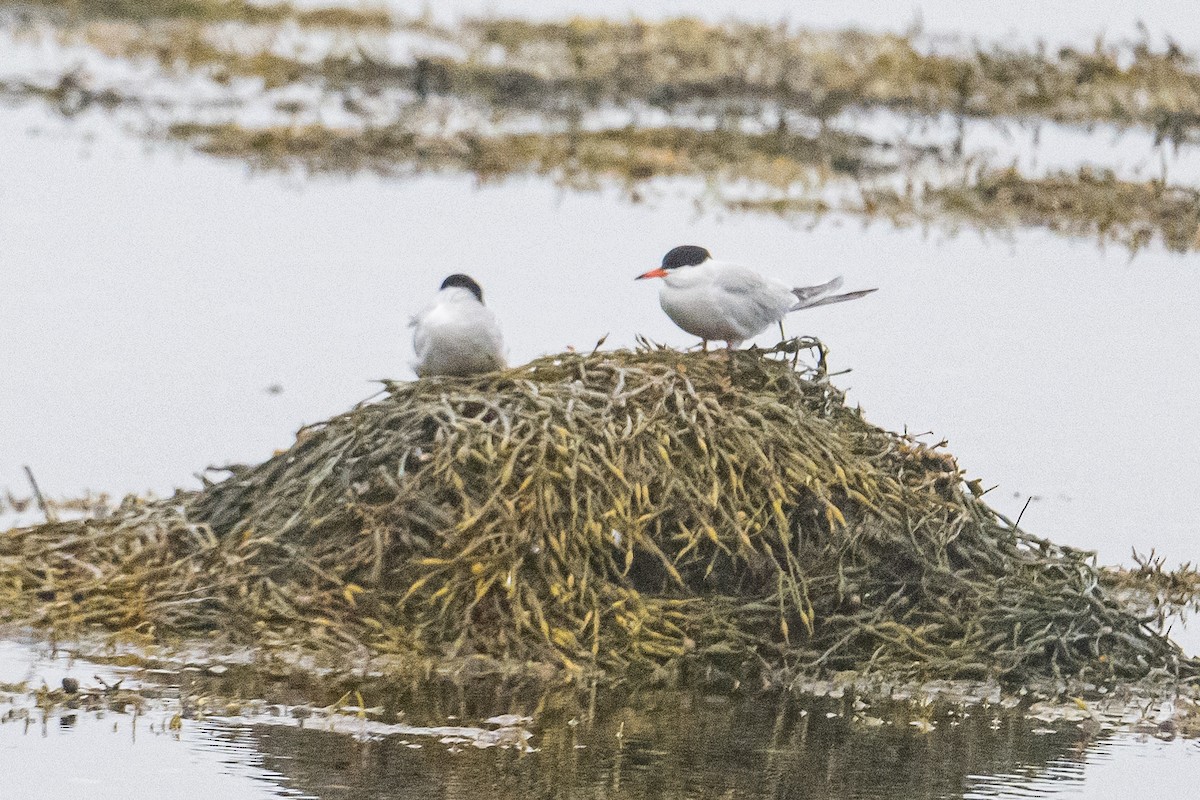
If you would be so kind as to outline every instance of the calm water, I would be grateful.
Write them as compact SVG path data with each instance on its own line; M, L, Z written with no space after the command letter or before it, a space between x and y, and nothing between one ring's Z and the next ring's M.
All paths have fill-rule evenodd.
M874 726L855 720L852 698L799 701L782 697L732 699L691 693L653 692L582 698L552 695L540 701L484 692L411 699L401 695L369 699L405 715L409 733L329 733L314 717L302 728L291 717L291 706L279 704L280 716L187 719L174 731L169 722L179 709L178 697L199 694L204 685L187 672L150 674L131 668L112 668L48 652L44 647L10 641L0 643L0 682L56 685L65 674L77 677L86 690L121 678L153 697L140 714L62 709L43 713L29 695L0 693L0 760L23 767L6 774L6 791L23 798L192 798L204 796L244 800L269 797L342 798L526 798L915 798L1070 797L1109 798L1183 796L1200 776L1200 749L1195 742L1165 741L1128 733L1102 733L1090 739L1074 724L1044 725L1013 712L975 707L954 718L939 710L931 715L934 730L923 733L908 723L911 711L865 709L889 720ZM444 735L412 733L420 725L479 725L494 713L529 714L530 752L443 742Z
M260 460L290 443L296 427L331 416L374 392L373 378L410 376L407 320L450 271L478 277L504 327L514 363L569 346L629 346L637 333L678 346L693 344L660 312L653 287L632 281L673 245L689 241L797 283L845 274L848 287L880 286L871 298L791 318L788 332L818 334L831 348L834 369L854 369L838 379L878 425L935 432L1012 516L1032 497L1022 525L1059 541L1098 550L1104 562L1126 561L1131 548L1160 550L1172 562L1198 560L1200 411L1193 399L1200 386L1200 272L1195 259L1153 247L1137 256L1037 231L986 237L828 219L814 226L695 209L696 184L656 183L643 204L628 204L616 192L574 193L528 178L483 187L457 174L409 180L260 175L168 145L148 145L102 114L66 122L32 107L0 109L0 486L26 495L22 464L32 465L47 493L171 491L208 464ZM35 798L354 797L756 798L1077 797L1186 796L1200 778L1198 745L1109 732L1090 740L1072 723L1039 730L1019 715L977 713L923 734L904 723L868 729L851 722L845 702L658 694L601 698L594 719L572 726L572 709L477 698L460 709L419 697L403 708L419 724L478 724L493 713L532 713L533 753L467 748L453 754L435 739L382 733L358 737L267 721L213 717L169 730L176 700L156 700L141 717L111 711L5 714L33 706L28 694L0 692L0 764L22 764L6 773L6 796ZM1003 130L973 127L969 144L1035 172L1094 160L1132 176L1157 176L1165 161L1144 134L1057 128ZM1105 4L1040 5L1043 17L1025 17L1020 3L979 14L977 4L923 4L927 25L1077 39L1106 24ZM179 688L187 681L52 656L41 647L0 638L0 683L57 686L64 675ZM912 15L886 16L877 4L812 4L813 24L903 28ZM1193 152L1166 157L1172 180L1196 181L1200 167ZM791 5L751 2L737 6L743 15L779 19ZM1144 10L1154 32L1173 20L1169 4ZM876 131L897 120L867 115L851 123ZM1187 14L1177 34L1200 44ZM613 1L602 8L619 17L628 7ZM581 8L556 0L544 13ZM460 1L450 11L483 8Z
M408 319L450 271L467 271L479 279L503 326L513 362L569 346L590 347L607 332L609 346L631 345L636 332L680 347L692 344L659 310L654 287L632 280L675 244L690 241L797 283L844 273L848 287L880 286L869 299L791 317L788 332L819 335L831 348L834 367L854 370L839 379L877 424L943 436L972 475L982 477L996 506L1013 515L1033 496L1022 524L1038 533L1099 552L1106 562L1126 561L1131 548L1156 548L1174 562L1200 559L1200 496L1186 488L1200 483L1200 407L1192 401L1200 382L1200 274L1194 258L1151 248L1131 260L1126 251L1028 230L1004 239L827 219L813 229L771 217L696 212L691 184L661 184L642 205L627 204L613 192L567 193L531 178L478 188L468 177L449 175L390 182L369 176L311 178L247 174L244 167L123 136L102 116L65 124L29 107L0 112L0 228L4 237L0 362L0 484L27 493L21 465L30 463L48 493L158 491L195 485L194 472L210 464L260 460L289 443L297 426L331 416L375 391L372 379L411 376Z

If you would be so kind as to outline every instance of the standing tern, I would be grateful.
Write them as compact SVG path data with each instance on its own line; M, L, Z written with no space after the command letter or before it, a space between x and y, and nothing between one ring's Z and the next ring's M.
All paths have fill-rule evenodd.
M783 336L782 319L790 312L859 298L877 290L870 289L835 295L828 294L842 286L841 276L819 286L790 288L742 266L714 260L704 247L686 245L672 248L664 257L660 267L640 275L637 279L664 278L660 294L660 306L673 322L688 333L701 338L706 350L708 341L725 341L732 350L777 323Z
M501 369L505 366L502 336L494 314L483 304L482 290L478 283L465 274L453 274L445 279L433 301L411 320L410 327L414 328L413 344L417 359L413 365L419 377L436 375L463 376Z

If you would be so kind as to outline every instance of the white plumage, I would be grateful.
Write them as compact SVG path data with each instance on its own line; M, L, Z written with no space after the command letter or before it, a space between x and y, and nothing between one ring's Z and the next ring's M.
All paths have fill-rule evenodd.
M465 275L452 275L443 282L442 287L431 303L412 319L410 326L414 328L413 345L416 357L413 367L420 377L436 375L465 376L497 370L505 366L502 334L494 315L482 302L482 292L478 284Z
M837 295L828 294L841 286L841 277L817 286L790 288L784 284L764 277L746 267L713 260L706 249L692 246L675 247L665 256L661 268L643 274L640 278L661 277L664 281L660 294L660 304L666 314L683 330L706 341L725 341L730 348L735 348L782 320L785 315L793 311L857 298L876 290L872 289Z

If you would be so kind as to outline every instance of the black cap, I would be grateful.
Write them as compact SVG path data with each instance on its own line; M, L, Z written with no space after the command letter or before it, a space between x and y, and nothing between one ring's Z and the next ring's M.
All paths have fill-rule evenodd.
M685 266L691 266L698 265L711 258L711 254L703 247L692 245L684 245L673 248L663 257L661 268L667 270Z
M472 292L480 303L483 303L482 294L482 290L479 284L470 277L464 274L452 274L445 279L441 285L440 289L444 289L453 287L466 289Z

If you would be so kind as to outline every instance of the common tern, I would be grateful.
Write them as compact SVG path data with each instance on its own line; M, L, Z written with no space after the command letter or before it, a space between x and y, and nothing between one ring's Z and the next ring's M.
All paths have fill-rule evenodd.
M465 274L453 274L445 279L433 301L411 320L410 327L414 327L413 344L417 359L413 365L418 376L424 377L433 375L464 376L496 370L505 367L502 335L494 315L483 303L482 290L478 283Z
M782 334L782 319L790 312L859 298L877 290L870 289L835 295L829 294L842 286L841 276L817 286L790 288L782 283L764 277L746 267L714 260L707 249L692 244L672 248L664 257L660 267L639 275L637 279L664 278L660 294L660 306L673 322L688 333L701 338L706 349L708 341L724 341L731 350L778 323Z

